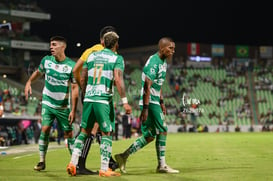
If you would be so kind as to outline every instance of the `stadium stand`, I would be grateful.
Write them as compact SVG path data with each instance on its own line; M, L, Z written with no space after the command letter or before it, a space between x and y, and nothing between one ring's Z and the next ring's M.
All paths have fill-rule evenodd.
M247 55L239 55L237 51L238 45L219 46L227 53L214 55L213 52L205 52L208 50L213 50L213 45L204 44L200 44L200 51L198 55L194 55L188 54L187 45L190 43L185 43L177 42L175 55L172 61L168 62L168 72L166 80L163 87L164 101L167 108L166 123L168 124L170 132L185 131L201 132L205 130L211 132L235 131L236 127L240 128L240 131L249 131L249 128L254 127L254 131L272 131L273 123L273 74L272 47L267 48L272 52L267 54L267 58L262 57L261 47L265 51L267 47L252 46L248 46ZM43 85L43 81L33 84L34 94L28 102L24 102L23 93L25 83L28 77L33 71L41 59L42 55L37 54L37 46L41 53L48 50L48 43L40 39L39 36L30 34L30 22L35 21L43 21L50 20L50 15L41 10L34 1L27 1L20 0L16 1L5 0L0 2L1 15L0 34L0 95L2 104L6 93L10 95L14 103L11 112L7 114L7 108L4 109L4 115L12 114L17 107L30 117L39 115L40 111L40 99ZM140 93L142 68L149 55L157 49L156 45L119 50L119 53L124 56L126 62L125 83L128 94L128 100L133 108L132 119L138 118L140 114L140 110L138 105ZM10 135L10 144L15 144L16 136L16 125L4 127ZM118 110L123 110L120 98L116 92L114 98ZM82 107L79 103L77 122L80 122L80 115ZM40 16L32 17L30 11L38 14ZM19 16L13 16L10 12L16 12ZM20 17L21 12L25 15ZM35 52L33 57L31 52ZM260 52L258 56L255 52Z
M39 110L40 105L41 89L44 84L35 84L33 94L28 102L25 101L24 96L24 84L28 77L34 70L41 57L49 48L49 43L42 40L38 35L30 33L32 22L50 20L50 14L46 13L40 8L37 6L37 2L33 0L4 0L0 2L0 75L1 73L0 82L0 101L5 112L0 116L1 133L7 135L4 140L3 144L8 145L21 144L23 140L26 143L33 138L33 125L28 125L28 119L33 123L40 119L40 108ZM36 57L32 55L38 55Z

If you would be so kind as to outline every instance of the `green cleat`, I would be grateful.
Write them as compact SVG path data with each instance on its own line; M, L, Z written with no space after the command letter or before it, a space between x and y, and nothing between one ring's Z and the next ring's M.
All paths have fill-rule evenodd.
M115 157L116 161L118 164L121 172L123 173L127 173L125 168L126 166L127 157L124 156L124 154L116 154Z

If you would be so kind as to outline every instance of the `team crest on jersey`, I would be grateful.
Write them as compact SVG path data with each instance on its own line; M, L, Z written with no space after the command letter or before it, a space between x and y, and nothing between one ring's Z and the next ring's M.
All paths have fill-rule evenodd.
M64 72L67 72L68 70L68 66L64 66L63 69Z

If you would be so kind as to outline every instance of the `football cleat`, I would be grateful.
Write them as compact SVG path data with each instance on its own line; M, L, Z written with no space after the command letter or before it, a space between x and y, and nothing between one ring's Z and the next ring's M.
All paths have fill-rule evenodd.
M126 170L125 166L126 168L127 157L124 156L124 154L117 154L116 153L115 158L119 166L121 172L123 173L127 173Z
M166 165L165 166L161 166L163 167L159 166L157 167L156 172L159 173L179 173L179 170L172 169L170 166Z
M34 165L34 170L40 171L41 170L45 170L46 167L45 162L39 162L35 167Z
M72 176L76 176L76 166L71 163L69 163L66 169L67 173L71 175Z
M100 170L99 172L99 176L102 177L109 177L120 176L121 174L117 172L112 171L112 169L108 168L108 170L106 171Z

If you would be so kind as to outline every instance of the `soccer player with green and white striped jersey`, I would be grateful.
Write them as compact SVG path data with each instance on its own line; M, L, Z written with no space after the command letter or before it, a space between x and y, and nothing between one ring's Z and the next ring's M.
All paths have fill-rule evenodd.
M166 164L165 157L165 152L167 132L167 126L164 121L164 114L166 114L166 109L164 105L162 91L162 86L166 76L167 66L167 59L171 58L175 51L175 43L171 38L165 37L160 39L158 44L159 48L159 51L151 56L150 56L143 69L142 78L142 83L141 96L139 104L142 110L140 117L141 125L142 136L136 139L133 144L131 144L127 150L120 154L115 155L116 161L118 162L121 172L126 173L125 169L127 158L132 154L136 152L151 142L156 138L156 150L157 154L158 166L155 172L162 173L179 173L179 171L172 168Z
M38 171L43 170L46 168L45 159L48 147L50 130L52 126L55 119L64 131L64 138L67 139L68 147L71 154L72 150L72 147L74 143L72 128L72 124L75 119L76 107L78 99L79 90L73 75L72 71L75 65L74 61L65 55L66 43L65 38L59 36L55 36L50 39L50 50L52 55L43 57L40 64L39 68L33 73L27 82L25 86L25 96L27 100L32 91L31 84L36 80L43 75L45 75L45 84L43 89L42 108L42 128L39 140L40 162L33 168ZM71 102L72 108L70 105L70 99L72 100ZM70 90L72 94L72 99L70 94Z
M81 99L82 103L83 103L88 77L88 71L87 67L86 62L90 54L100 50L104 49L104 42L103 37L105 33L110 32L116 32L117 34L116 28L112 26L104 26L101 30L99 34L100 36L100 43L93 46L85 50L77 62L74 69L78 69L81 73L80 80L81 95ZM96 138L97 143L101 144L101 131L100 131L98 123L96 122L93 127L91 131L91 133L87 138L84 144L84 146L80 156L79 159L77 167L77 175L91 175L98 174L98 172L96 171L89 170L86 166L86 160L88 156L89 151L92 144L95 143L93 140ZM109 165L109 169L110 167L113 171L119 167L111 155ZM113 100L110 104L112 104L113 110L114 110ZM114 121L113 123L113 131L115 126Z
M70 162L67 167L67 172L72 176L76 176L76 166L78 163L78 159L81 154L85 140L90 133L96 121L98 122L102 135L100 147L101 165L99 175L104 177L119 176L121 174L113 171L109 168L109 163L112 152L112 138L111 133L113 129L111 122L114 122L114 113L110 103L113 98L114 85L116 86L123 103L123 106L127 114L131 114L132 110L126 97L124 81L123 82L124 61L122 56L117 54L119 36L114 32L108 32L103 36L105 48L103 50L95 52L89 55L87 60L88 74L88 80L85 93L83 108L81 127L81 131L78 137L76 138L73 151ZM73 71L76 80L80 85L80 67L76 66Z

